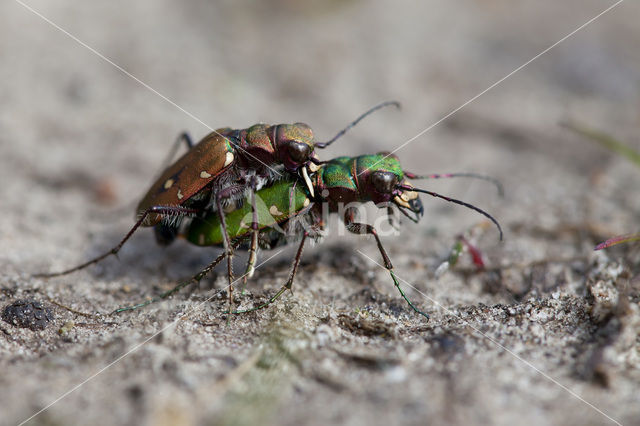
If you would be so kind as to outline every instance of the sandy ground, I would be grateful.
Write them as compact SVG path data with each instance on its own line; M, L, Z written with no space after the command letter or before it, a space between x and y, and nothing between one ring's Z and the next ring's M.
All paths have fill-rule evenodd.
M432 316L429 322L409 311L384 270L363 255L380 262L373 240L344 235L337 220L325 242L306 250L294 289L268 310L226 320L223 271L166 301L134 312L109 317L110 310L157 294L204 267L219 252L193 247L181 241L166 249L156 246L149 229L137 234L116 259L72 275L48 280L32 278L31 273L65 269L111 247L131 227L135 203L151 182L177 134L186 129L199 138L211 127L304 121L324 140L369 107L388 98L401 101L404 109L380 111L320 155L325 158L395 149L607 8L613 1L490 1L364 2L226 1L216 5L203 1L28 2L40 13L166 97L150 91L13 0L0 4L0 307L25 299L41 302L40 330L0 322L0 424L17 424L40 412L28 424L399 424L640 424L640 305L640 248L633 244L594 254L593 245L612 235L639 230L640 215L640 169L558 125L568 119L608 132L640 149L640 119L640 3L626 1L396 152L406 169L421 173L472 171L499 177L507 189L503 200L484 182L461 180L425 181L422 186L470 202L494 214L506 229L504 241L472 211L423 196L427 214L419 225L404 223L401 234L383 239L409 297ZM281 253L261 252L261 265L241 301L246 307L274 292L286 278L293 248ZM486 259L487 271L475 271L468 255L438 278L435 273L460 233L469 232ZM55 305L54 301L91 316L78 315Z

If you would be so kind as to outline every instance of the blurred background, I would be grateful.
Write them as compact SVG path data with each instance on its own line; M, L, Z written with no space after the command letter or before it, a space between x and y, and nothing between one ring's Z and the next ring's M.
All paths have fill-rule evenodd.
M493 85L615 3L601 0L539 1L468 0L462 1L219 1L58 2L7 0L0 5L0 223L0 296L3 306L23 297L46 302L56 317L45 330L35 332L2 322L0 409L7 424L19 423L193 307L200 309L32 420L36 424L128 424L327 423L542 424L579 423L637 422L639 292L637 244L593 254L594 245L613 235L638 231L640 220L640 169L628 159L559 124L569 122L604 132L640 150L640 4L626 0L500 83ZM325 243L307 249L294 294L266 311L226 321L221 297L200 305L225 279L221 276L158 306L117 317L84 318L47 302L51 298L81 312L104 313L158 293L203 267L218 252L177 243L166 249L156 246L150 231L142 230L116 259L80 273L49 281L30 278L30 273L67 268L109 248L131 227L135 203L151 184L177 135L186 129L197 139L218 127L244 128L256 123L308 122L319 140L326 140L368 108L386 99L402 102L402 109L377 111L319 156L327 158L392 150L419 135L396 153L405 168L417 173L470 171L498 177L507 189L503 199L485 182L462 180L425 181L421 186L472 203L494 215L505 229L505 242L472 211L423 197L425 216L419 225L404 223L401 237L384 239L398 275L417 288L407 294L433 317L429 324L408 310L386 273L355 250L380 261L374 242L366 238L330 236ZM245 303L272 293L287 278L291 248L256 273ZM488 271L477 271L467 254L443 276L433 275L462 232L482 251ZM540 370L572 390L575 396L541 374ZM487 339L479 330L509 349L511 354ZM70 332L58 333L71 320Z

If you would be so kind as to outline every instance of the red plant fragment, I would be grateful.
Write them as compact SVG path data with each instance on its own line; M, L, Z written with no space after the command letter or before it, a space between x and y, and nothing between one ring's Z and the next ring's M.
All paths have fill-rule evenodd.
M633 234L629 234L613 237L597 245L594 250L599 250L607 248L618 244L631 242L636 241L640 241L640 233Z

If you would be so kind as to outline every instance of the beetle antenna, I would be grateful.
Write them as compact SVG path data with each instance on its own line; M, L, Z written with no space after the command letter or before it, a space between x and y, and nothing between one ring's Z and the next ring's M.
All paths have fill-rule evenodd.
M395 101L387 101L379 104L371 108L356 119L336 134L333 138L326 142L316 142L315 145L316 148L325 148L331 144L345 134L349 130L359 123L363 119L375 111L384 107L392 105L399 109L401 108L400 102Z
M499 231L500 235L500 240L504 239L503 238L503 232L501 227L497 220L492 216L488 213L481 209L471 204L430 191L403 185L398 185L397 188L408 191L414 191L427 194L437 198L440 198L453 203L461 205L480 213L492 221L497 227Z
M417 175L413 173L405 171L404 173L406 177L413 180L418 179L438 179L445 178L466 177L484 180L493 183L496 187L498 191L500 197L504 197L504 190L503 186L500 181L492 177L485 175L465 172L461 173L432 174L430 175Z

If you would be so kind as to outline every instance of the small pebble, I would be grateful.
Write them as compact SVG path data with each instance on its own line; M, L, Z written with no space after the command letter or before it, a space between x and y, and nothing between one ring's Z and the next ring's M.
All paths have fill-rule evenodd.
M58 331L58 333L62 336L66 335L67 334L75 327L75 323L72 321L67 321Z
M43 330L54 318L51 310L45 307L38 301L27 299L18 300L6 306L2 312L2 319L7 322L15 326L23 328L28 328L32 330Z

